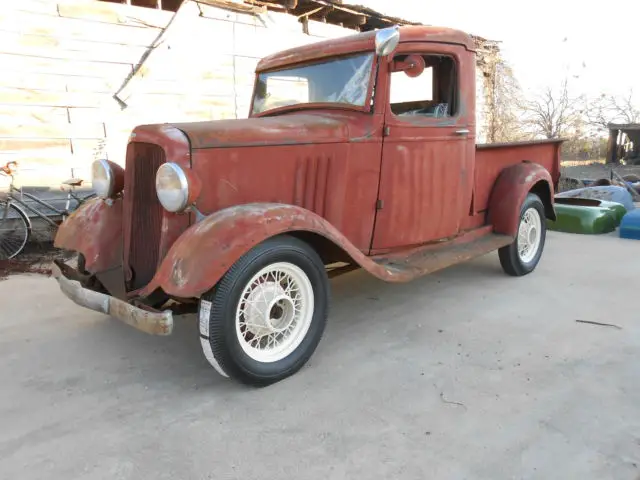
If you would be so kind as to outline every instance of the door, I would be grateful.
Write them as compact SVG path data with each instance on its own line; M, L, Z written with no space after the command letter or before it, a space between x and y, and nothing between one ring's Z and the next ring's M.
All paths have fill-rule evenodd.
M459 232L462 219L468 214L473 176L475 113L473 106L475 101L475 79L471 80L468 73L462 69L457 47L431 44L431 52L424 46L408 45L396 53L385 74L390 79L387 98L378 207L372 245L372 251L417 245L454 236ZM467 88L472 88L473 92L462 92ZM471 77L476 77L473 69Z

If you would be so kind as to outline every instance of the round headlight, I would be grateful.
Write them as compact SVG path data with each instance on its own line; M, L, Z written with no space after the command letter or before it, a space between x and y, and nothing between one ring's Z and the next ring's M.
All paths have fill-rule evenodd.
M158 170L156 176L156 186L157 196L160 202L165 209L170 212L180 212L188 206L189 198L189 183L185 172L176 163L164 163Z
M95 160L92 165L92 186L98 197L105 199L110 197L114 193L115 179L115 175L112 168L106 160Z

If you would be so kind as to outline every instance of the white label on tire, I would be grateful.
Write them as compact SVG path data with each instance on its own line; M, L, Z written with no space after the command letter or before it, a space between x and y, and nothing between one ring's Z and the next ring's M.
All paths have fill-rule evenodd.
M213 354L209 340L201 337L200 340L202 349L205 357L208 361L220 375L226 378L230 378L222 368L215 358L214 354Z
M200 334L204 336L209 337L209 323L212 304L210 301L204 300L200 300L199 323L199 328Z

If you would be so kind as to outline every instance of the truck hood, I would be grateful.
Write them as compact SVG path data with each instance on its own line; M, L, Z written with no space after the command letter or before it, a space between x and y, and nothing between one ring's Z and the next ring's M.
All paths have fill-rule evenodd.
M296 113L271 117L259 117L255 118L171 124L176 128L182 131L189 139L192 149L224 148L257 146L315 144L322 143L339 143L361 141L372 137L371 121L357 122L353 112L347 113ZM357 113L359 119L364 115L369 115Z

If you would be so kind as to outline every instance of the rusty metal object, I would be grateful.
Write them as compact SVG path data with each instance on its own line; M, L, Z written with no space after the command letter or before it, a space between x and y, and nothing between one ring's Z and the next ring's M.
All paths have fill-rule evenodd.
M54 241L54 247L82 253L85 258L85 266L86 270L93 273L106 270L122 263L122 198L107 201L96 198L89 200L72 213L58 228Z
M127 280L131 283L131 288L135 289L146 285L152 278L156 268L172 243L191 224L189 214L177 214L165 211L161 206L157 198L155 188L155 175L158 167L169 159L185 169L191 168L191 154L188 140L184 133L171 125L147 125L136 127L131 134L127 149L125 179L125 189L123 215L123 226L124 248L123 263Z
M470 36L455 30L421 26L402 28L397 55L440 55L438 88L455 78L457 95L446 101L455 109L449 117L395 116L389 103L392 58L377 58L370 85L364 106L306 104L296 109L263 112L248 119L138 126L132 133L127 149L123 196L109 208L92 203L67 220L57 240L59 246L85 253L88 269L112 295L106 306L137 328L149 328L146 308L135 304L159 305L169 298L188 303L213 287L237 260L265 239L282 234L294 235L313 246L326 264L348 264L329 272L332 277L360 267L388 282L403 282L509 245L515 236L522 200L531 189L542 196L549 218L554 218L553 194L559 178L559 140L475 147L475 45ZM260 61L258 72L360 51L374 51L374 32L292 49ZM164 162L176 162L188 176L190 209L178 214L167 212L160 205L155 192L155 173Z
M78 281L66 277L57 263L52 269L52 273L58 282L61 290L67 297L80 306L109 315L145 333L164 336L172 334L173 326L173 315L171 311L158 312L136 307L128 303L102 293L83 288Z
M366 51L373 51L375 43L375 30L357 35L327 40L306 45L282 51L266 57L261 60L256 68L258 72L267 71L294 64L307 62L330 56ZM402 26L400 42L435 42L439 44L451 44L458 45L471 52L475 51L476 46L471 36L461 31L453 29L433 26Z
M477 213L486 211L496 182L502 171L506 168L524 161L538 164L549 172L554 190L557 190L560 179L560 150L563 139L550 139L522 142L480 145L476 146L475 163L475 173L473 211Z
M513 165L504 169L499 176L492 190L488 210L488 223L492 226L495 233L513 236L516 235L520 219L520 212L522 204L528 193L533 190L539 195L545 206L546 217L552 220L556 219L554 208L554 192L553 183L549 171L539 164L526 162Z
M279 204L253 204L227 208L208 217L185 232L169 251L152 282L138 294L144 297L159 288L173 297L197 297L210 289L242 255L265 239L281 234L299 235L304 232L314 234L337 245L346 255L345 259L383 280L391 282L405 282L452 264L488 252L487 247L494 249L509 244L513 237L491 235L491 228L487 227L469 232L444 242L422 246L379 257L367 257L350 243L338 230L325 220L312 212L295 206ZM316 239L303 236L312 243Z

